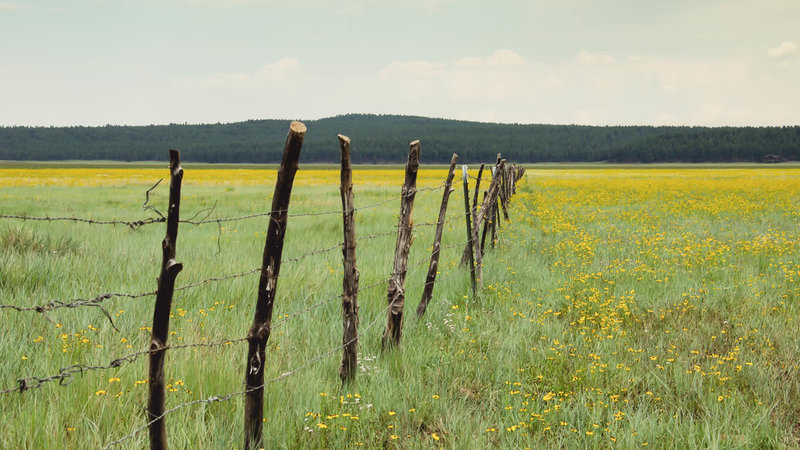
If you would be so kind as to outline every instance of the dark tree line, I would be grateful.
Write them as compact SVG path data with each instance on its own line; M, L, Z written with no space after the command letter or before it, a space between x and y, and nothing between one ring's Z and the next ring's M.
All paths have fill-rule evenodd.
M529 125L483 123L405 116L353 114L305 122L308 128L301 158L303 162L338 162L339 154L335 135L341 133L352 137L352 159L354 163L401 163L405 161L408 142L421 139L423 160L427 163L448 163L453 152L459 153L461 162L482 161L499 152L509 159L518 162L583 162L600 161L623 162L706 162L761 161L770 153L788 160L800 160L800 126L782 127L692 127ZM231 124L77 127L0 127L0 160L105 160L128 161L165 160L165 150L172 148L180 149L184 160L189 162L262 163L279 163L288 124L286 120L253 120Z

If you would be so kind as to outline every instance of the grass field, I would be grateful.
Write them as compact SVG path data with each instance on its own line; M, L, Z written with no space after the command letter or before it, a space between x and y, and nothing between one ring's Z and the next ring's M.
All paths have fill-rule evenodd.
M440 276L425 318L412 317L421 293L434 230L442 190L419 192L413 219L419 226L411 251L403 345L391 353L379 351L387 293L384 281L391 272L394 235L359 241L357 265L361 273L359 371L355 383L342 389L338 378L339 352L305 365L341 345L341 253L335 250L282 265L265 378L300 369L265 388L265 448L327 447L450 448L714 447L737 448L799 447L800 437L800 331L796 321L800 291L800 170L794 167L656 168L530 168L510 206L511 221L502 225L497 248L484 258L484 289L475 302L470 296L469 274L457 266L465 236L461 189L451 195ZM24 306L93 296L107 292L137 293L155 290L164 226L158 223L137 229L67 223L2 220L0 224L0 303ZM31 391L1 395L0 448L96 448L117 440L145 423L147 356L120 367L77 374L64 387L53 381ZM148 346L154 298L114 298L104 301L118 332L97 308L59 309L44 315L1 308L0 390L14 387L18 378L51 375L72 364L100 365ZM0 214L143 219L144 191L169 172L164 168L4 168L0 168ZM180 291L174 299L170 343L214 343L244 337L252 321L257 278L251 275ZM267 222L265 217L217 225L181 225L177 253L184 266L178 285L259 267ZM234 344L171 350L167 357L168 407L243 390L246 345ZM216 204L212 217L230 217L268 211L275 170L198 168L186 170L181 210L183 218ZM227 401L191 405L166 417L169 440L174 448L242 448L242 396ZM289 217L284 259L333 246L342 240L341 214ZM298 172L290 213L336 211L340 206L337 171L318 167ZM356 208L399 196L402 171L358 168L354 175ZM358 237L388 232L397 224L398 200L356 213ZM438 187L446 172L440 168L421 170L420 187ZM151 203L166 211L166 185L151 193ZM147 446L147 430L119 445L124 448Z

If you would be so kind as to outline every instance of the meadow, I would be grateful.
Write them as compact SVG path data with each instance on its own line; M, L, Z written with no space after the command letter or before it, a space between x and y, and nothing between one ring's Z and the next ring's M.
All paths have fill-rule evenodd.
M415 208L416 238L411 248L402 346L381 353L388 276L393 256L402 170L355 168L355 206L377 205L356 213L357 265L361 273L359 371L354 382L342 388L338 375L342 327L341 314L341 213L289 217L284 259L302 258L282 265L267 359L264 432L265 448L542 448L651 447L794 448L800 446L800 330L797 325L800 293L800 169L793 167L528 168L494 248L484 258L484 289L472 299L468 271L458 266L465 237L460 181L450 199L439 279L425 317L418 319L412 314L421 296L441 194L444 168L422 168ZM143 293L155 290L165 225L153 224L136 229L65 222L0 220L0 304L28 306L95 296L106 292ZM89 371L24 392L0 393L0 448L97 448L122 438L146 423L147 355L118 367ZM100 365L148 347L154 297L113 297L102 302L114 324L97 308L62 308L44 314L1 309L0 390L16 387L18 378L52 375L73 364ZM246 344L226 341L244 338L252 322L257 276L247 275L178 291L173 302L170 344L214 344L169 350L165 370L168 379L167 408L243 390ZM142 209L145 191L168 173L166 168L54 168L0 167L0 213L133 220L154 215ZM268 220L265 216L241 221L194 226L181 223L176 258L184 264L177 286L259 267ZM198 167L185 169L181 218L212 208L211 217L232 217L269 211L275 169ZM165 419L173 448L242 448L243 400L235 395L223 401L202 402L176 410ZM289 214L318 213L341 209L337 170L300 166ZM167 186L165 182L150 194L150 203L166 213ZM146 429L118 446L139 448L148 446Z

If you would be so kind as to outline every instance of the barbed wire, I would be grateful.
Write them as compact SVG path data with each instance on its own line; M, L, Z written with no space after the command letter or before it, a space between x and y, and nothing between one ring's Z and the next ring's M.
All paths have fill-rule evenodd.
M74 374L82 374L88 372L118 368L126 364L133 363L141 356L156 351L172 350L202 347L213 347L231 344L247 340L245 338L236 338L213 342L207 342L173 345L169 345L156 350L143 350L134 352L112 360L106 365L91 365L77 364L62 368L56 374L43 377L34 376L23 378L17 380L18 386L0 391L0 394L4 394L16 392L21 393L29 390L38 388L49 382L58 381L60 386L65 386L71 383Z
M95 225L125 225L134 230L146 225L166 222L166 218L151 206L147 206L147 200L145 201L145 209L154 211L161 216L137 220L123 220L119 219L105 220L99 220L77 217L59 216L61 217L37 216L0 214L0 219L13 219L27 221L62 221L84 223ZM288 209L270 211L234 217L213 219L204 218L200 220L193 220L200 214L214 209L213 207L201 210L189 219L179 220L179 223L184 223L196 226L211 223L219 224L223 223L246 220L259 217L270 216L274 213L281 213L288 212ZM356 212L377 207L387 203L403 199L420 192L442 189L443 186L420 188L406 194L390 198L376 203L354 208ZM304 213L288 213L286 217L298 217L342 214L344 210L332 210ZM153 188L147 190L148 195Z
M120 220L97 220L74 217L49 217L47 216L41 217L22 215L8 215L4 214L0 215L0 219L17 219L25 221L65 221L78 222L96 225L125 225L135 230L142 226L155 223L162 223L166 222L166 218L150 218L139 220L130 221Z
M405 290L398 292L394 299L379 313L378 313L373 321L359 331L359 335L354 338L342 343L294 368L262 383L261 385L253 387L221 396L213 396L184 403L167 410L162 414L143 425L135 429L130 433L123 437L105 445L102 449L107 449L134 437L139 433L154 423L162 419L168 415L181 409L198 404L208 404L227 401L235 397L244 395L262 389L268 385L285 379L295 374L321 360L337 352L348 345L359 340L362 333L370 329L383 318L388 310Z
M74 374L106 369L117 368L127 363L131 363L137 360L139 356L150 353L151 349L134 352L114 359L108 365L74 365L62 368L54 375L43 377L30 377L19 379L17 387L0 391L0 395L15 392L22 392L40 387L48 382L57 381L63 386L69 384ZM340 294L328 298L302 309L284 316L270 328L275 329L286 324L289 320L319 308L335 300L342 298ZM213 342L172 345L163 347L158 351L201 347L212 347L222 345L228 345L246 340L246 338L236 338ZM260 268L237 274L204 280L177 288L176 291L184 290L204 284L210 280L221 280L239 277L260 271ZM389 282L390 279L382 279L368 285L359 287L358 293L369 290ZM426 256L406 267L406 272L428 261L430 257ZM466 243L459 243L440 247L440 252L445 249L464 245ZM403 293L416 285L404 287ZM137 296L153 295L156 293L144 293ZM132 296L129 294L119 294L123 296Z

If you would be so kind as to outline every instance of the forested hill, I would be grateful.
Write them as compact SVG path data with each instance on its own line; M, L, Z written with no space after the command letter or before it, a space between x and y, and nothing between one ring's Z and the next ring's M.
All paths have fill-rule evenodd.
M768 155L777 155L788 160L800 160L800 126L755 128L727 127L715 128L691 127L537 125L495 124L406 116L374 115L346 115L305 122L308 129L301 158L305 162L338 162L339 156L336 134L351 136L353 163L402 163L407 156L408 142L421 139L423 163L448 163L452 153L457 152L463 162L487 161L499 152L512 162L568 162L591 161L632 162L694 162L761 161ZM267 163L279 162L289 122L285 120L253 120L231 124L77 127L0 127L0 160L115 160L122 161L167 160L167 149L174 148L181 150L183 160L192 162Z

